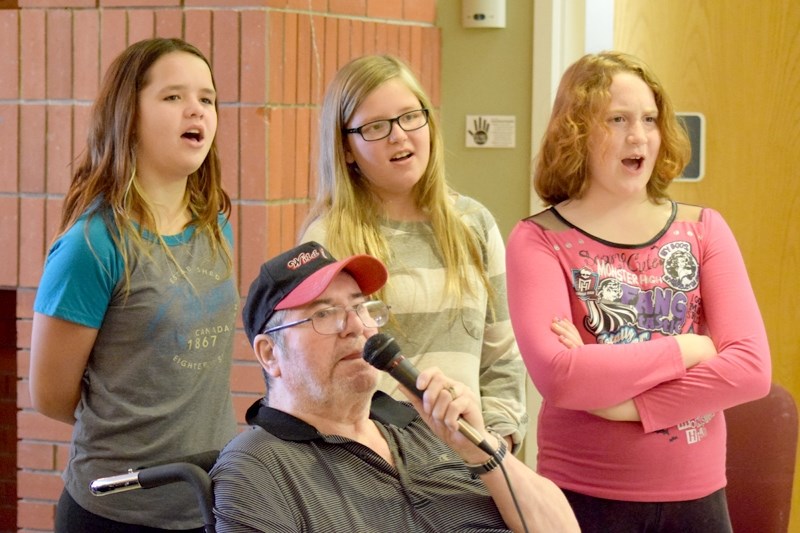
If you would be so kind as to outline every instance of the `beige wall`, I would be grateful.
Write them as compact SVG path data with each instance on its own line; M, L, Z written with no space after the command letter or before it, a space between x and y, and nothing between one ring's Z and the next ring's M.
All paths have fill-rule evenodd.
M464 29L461 24L461 0L437 1L436 25L441 29L442 45L441 107L445 149L446 170L450 184L457 190L480 201L494 214L502 235L506 238L516 222L530 214L531 122L533 15L533 1L506 0L506 29ZM465 148L466 115L497 115L514 115L516 119L515 148ZM528 407L530 423L524 447L519 456L531 466L535 465L536 443L536 420L541 398L528 378Z
M441 30L442 40L441 105L446 154L446 167L449 181L459 192L474 197L486 205L495 216L505 239L515 222L529 214L531 139L530 134L533 1L506 0L506 29L464 29L461 24L461 0L438 1L436 23ZM512 149L501 148L483 149L465 147L466 115L516 115L516 147Z

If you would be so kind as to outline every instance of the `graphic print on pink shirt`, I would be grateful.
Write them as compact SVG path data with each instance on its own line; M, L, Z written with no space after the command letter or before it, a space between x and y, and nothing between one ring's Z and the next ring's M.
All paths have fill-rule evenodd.
M651 257L642 262L639 252L628 254L622 252L611 257L593 259L596 271L586 266L572 270L573 286L577 297L586 303L587 313L584 325L596 338L598 343L616 344L648 341L654 332L669 335L680 334L690 314L699 304L699 295L686 294L698 287L698 262L692 253L690 242L680 241L665 244ZM629 265L653 265L662 264L660 279L644 272L638 275L630 269ZM590 254L586 250L582 255Z
M586 266L572 270L573 287L577 297L586 304L587 310L584 325L596 338L598 343L613 344L625 344L650 340L653 334L673 335L682 333L688 318L694 318L688 332L694 332L695 325L699 323L699 316L690 317L689 313L699 308L699 295L686 294L698 287L698 262L691 250L691 243L684 241L665 243L657 250L656 257L643 261L638 252L627 254L623 252L612 257L594 258L595 271ZM714 414L707 414L679 424L676 429L684 432L688 443L700 442L707 434L706 424L713 418ZM654 265L661 263L661 279L650 274L632 272L629 266ZM587 256L590 252L584 251L582 255ZM665 430L666 435L674 438Z

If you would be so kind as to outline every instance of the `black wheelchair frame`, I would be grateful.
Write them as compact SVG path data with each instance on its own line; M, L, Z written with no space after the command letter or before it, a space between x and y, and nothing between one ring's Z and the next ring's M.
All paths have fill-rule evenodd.
M186 482L191 484L205 522L204 526L206 533L216 533L215 518L213 512L213 493L211 481L208 473L219 455L219 450L212 450L177 459L166 463L160 463L129 470L127 473L96 479L90 483L90 490L94 496L105 496L138 489L148 489L179 482Z

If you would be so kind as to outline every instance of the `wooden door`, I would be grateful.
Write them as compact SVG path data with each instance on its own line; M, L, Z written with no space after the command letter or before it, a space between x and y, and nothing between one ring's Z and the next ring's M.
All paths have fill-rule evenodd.
M800 162L800 3L795 0L752 1L748 0L651 0L615 0L615 48L639 56L651 65L672 97L678 111L704 113L706 120L706 160L704 177L697 183L675 183L670 191L677 200L714 207L724 215L738 239L767 328L773 360L773 378L800 400L800 173L797 169ZM800 531L800 466L796 467L790 531ZM769 439L771 435L754 435L753 439Z

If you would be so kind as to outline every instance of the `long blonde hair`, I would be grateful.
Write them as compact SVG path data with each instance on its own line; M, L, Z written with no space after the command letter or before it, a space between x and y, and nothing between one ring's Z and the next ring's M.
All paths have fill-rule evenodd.
M121 254L124 265L125 288L129 288L131 261L130 253L149 255L152 242L143 238L145 232L158 237L153 211L135 183L135 151L139 93L149 82L148 74L151 66L161 57L171 52L186 52L201 58L211 68L209 62L197 48L179 39L154 38L140 41L131 45L116 58L107 71L98 96L94 103L86 148L73 175L64 203L58 237L72 227L81 216L100 216L108 227L110 235ZM221 253L229 272L232 264L232 254L218 221L219 214L230 217L231 205L230 198L222 188L220 164L215 138L208 154L199 168L188 177L185 201L198 234L206 234L210 240L213 253ZM175 260L161 236L156 240L169 257ZM133 245L131 253L126 243Z
M446 270L446 290L460 302L465 294L474 294L475 288L470 286L467 271L473 265L490 295L493 291L484 266L481 237L463 221L453 206L453 193L445 179L443 145L439 125L430 100L409 68L398 58L388 55L368 55L353 60L340 69L326 92L320 116L319 157L318 173L319 179L317 196L304 223L301 234L316 220L323 218L327 229L327 246L336 257L343 257L359 253L368 253L388 264L392 255L385 237L379 228L383 216L380 201L369 188L369 183L359 172L355 164L348 164L345 157L346 140L342 132L352 116L370 93L389 80L400 79L419 100L421 108L429 109L430 155L427 169L412 190L416 205L429 216L433 231Z

